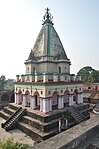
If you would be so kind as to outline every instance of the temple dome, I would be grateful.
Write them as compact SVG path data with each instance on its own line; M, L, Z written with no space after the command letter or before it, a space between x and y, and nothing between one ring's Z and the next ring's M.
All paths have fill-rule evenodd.
M43 25L37 38L33 48L32 51L33 58L34 60L34 56L36 58L44 56L48 56L57 57L57 59L61 59L68 60L67 56L64 49L60 39L53 25L52 21L52 17L50 13L49 14L49 10L47 7L43 22L42 26Z

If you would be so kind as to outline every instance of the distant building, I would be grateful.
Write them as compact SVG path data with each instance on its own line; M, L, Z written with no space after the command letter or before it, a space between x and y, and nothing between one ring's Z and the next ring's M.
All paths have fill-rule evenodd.
M99 83L90 83L88 84L84 84L83 88L84 92L83 96L84 98L84 102L92 103L95 104L99 103Z
M26 107L30 107L32 109L36 109L44 113L48 113L54 110L55 109L60 109L60 110L67 106L71 106L75 104L76 103L78 104L83 103L83 84L80 76L75 76L74 74L70 74L70 67L71 63L66 54L64 48L60 39L53 25L51 13L49 13L49 9L47 7L43 20L42 28L38 36L33 48L30 53L28 58L25 62L25 74L20 75L22 76L17 75L16 79L15 90L15 103L17 104L21 104Z
M8 105L9 103L13 103L14 101L14 91L0 91L0 109L3 108L3 107Z

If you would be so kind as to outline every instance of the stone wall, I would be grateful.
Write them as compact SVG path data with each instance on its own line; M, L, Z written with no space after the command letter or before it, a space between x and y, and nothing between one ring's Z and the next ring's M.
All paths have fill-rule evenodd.
M93 117L89 120L83 122L73 127L72 128L65 131L45 141L38 144L31 148L32 149L40 149L38 148L43 149L75 149L81 144L86 141L90 138L94 136L97 131L99 131L99 116L95 116Z
M2 107L6 106L10 103L14 102L14 92L12 91L0 91L0 109L2 109Z

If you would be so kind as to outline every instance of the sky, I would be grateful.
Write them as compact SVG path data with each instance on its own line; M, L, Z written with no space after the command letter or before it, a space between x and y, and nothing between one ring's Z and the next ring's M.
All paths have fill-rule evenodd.
M0 0L0 75L4 75L8 80L8 78L15 79L16 75L20 75L25 74L25 67L24 63L26 59L28 59L29 54L34 45L36 39L42 27L42 23L43 17L45 13L45 8L49 8L51 13L53 17L54 28L55 28L59 36L68 57L71 61L71 73L76 73L82 68L86 66L90 66L95 69L99 70L99 0Z

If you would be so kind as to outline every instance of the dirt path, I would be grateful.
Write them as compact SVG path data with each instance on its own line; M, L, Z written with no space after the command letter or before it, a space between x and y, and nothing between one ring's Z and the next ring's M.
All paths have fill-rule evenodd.
M5 120L0 117L0 140L4 140L4 141L8 139L9 138L13 138L15 142L17 141L24 144L30 144L28 145L33 146L34 145L34 141L28 136L24 133L18 129L15 129L8 132L5 131L5 129L1 128L1 123L5 122Z

